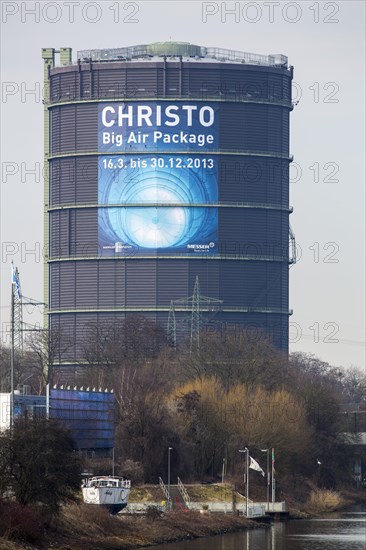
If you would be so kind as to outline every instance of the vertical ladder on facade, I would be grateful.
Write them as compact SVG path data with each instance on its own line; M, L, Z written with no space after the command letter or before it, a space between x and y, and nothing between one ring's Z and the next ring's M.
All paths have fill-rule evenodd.
M294 233L292 229L291 225L289 225L289 235L290 255L290 262L291 264L295 264L297 260L296 246L296 242Z

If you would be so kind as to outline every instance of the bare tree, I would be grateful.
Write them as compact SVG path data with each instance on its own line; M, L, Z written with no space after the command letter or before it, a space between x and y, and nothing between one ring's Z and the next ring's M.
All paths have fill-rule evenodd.
M62 357L74 344L60 328L50 328L31 333L27 340L27 345L29 349L34 355L34 363L33 370L38 382L38 393L42 394L46 385L52 381L53 369L55 362Z
M14 387L17 388L18 386L27 382L31 385L33 385L33 357L31 352L27 351L22 352L18 350L15 350L14 359ZM10 348L4 346L0 346L0 391L9 392L11 387L10 372Z
M222 382L227 390L236 383L255 385L260 384L269 389L280 387L286 382L288 375L287 358L275 349L268 340L246 330L227 330L218 332L209 332L201 335L200 349L191 354L186 354L184 360L187 378L213 376Z
M123 320L103 321L89 325L82 345L82 352L83 358L87 365L82 377L83 381L94 387L115 387L116 381L131 377L130 367L139 368L147 362L155 359L166 344L166 337L161 327L154 322L140 315L132 315ZM127 368L127 372L122 370Z

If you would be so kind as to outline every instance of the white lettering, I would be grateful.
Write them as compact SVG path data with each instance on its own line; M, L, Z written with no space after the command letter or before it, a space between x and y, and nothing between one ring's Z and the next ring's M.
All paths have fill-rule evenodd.
M119 106L118 111L118 124L121 128L123 125L123 121L125 118L128 122L127 123L128 127L133 125L133 106L131 105L130 104L127 108L127 114L122 112L125 106L123 105L124 106Z
M130 126L144 127L142 126L157 127L164 126L173 127L179 125L189 127L194 126L194 112L198 114L198 122L201 126L206 127L213 126L215 119L215 110L210 106L205 105L201 107L197 107L197 105L170 105L164 106L158 105L154 106L129 104L121 104L117 107L107 106L102 109L102 125L105 127L111 127L117 124L119 127ZM117 113L117 120L114 119Z
M115 114L115 109L112 107L105 107L102 112L102 122L103 126L108 127L114 126L115 122L114 120L108 121L107 120L106 116L107 112L109 112L113 114Z
M182 106L182 110L186 110L187 112L187 124L188 126L192 126L192 112L193 110L197 110L197 106L191 105L184 105L186 106Z
M211 126L213 124L214 120L214 112L213 108L208 106L205 106L200 109L199 116L199 120L201 125L205 127ZM208 111L209 115L209 120L206 122L204 119L204 115L205 111Z
M175 126L179 124L180 120L179 116L176 114L170 112L173 111L177 111L179 108L177 106L171 105L166 108L165 113L168 118L173 118L174 120L174 122L165 121L167 122L165 124L168 126Z
M147 126L152 126L152 122L151 122L150 118L152 114L152 110L151 107L147 106L139 106L138 110L137 125L138 126L142 126L142 121L144 120Z

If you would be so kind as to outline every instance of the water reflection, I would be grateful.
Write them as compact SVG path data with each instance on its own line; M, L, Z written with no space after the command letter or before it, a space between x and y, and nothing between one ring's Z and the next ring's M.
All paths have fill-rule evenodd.
M289 532L288 539L291 543L290 547L297 549L303 549L310 548L314 550L358 550L366 548L366 512L354 512L352 513L338 514L322 519L316 519L304 522L300 533L298 529L293 532Z
M366 509L359 507L355 511L329 516L323 519L305 520L296 520L280 523L275 523L268 527L245 532L218 536L154 547L155 550L366 550Z

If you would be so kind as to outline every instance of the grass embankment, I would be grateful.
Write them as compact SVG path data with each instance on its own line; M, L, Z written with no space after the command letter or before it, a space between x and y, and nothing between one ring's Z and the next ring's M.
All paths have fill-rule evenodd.
M253 522L242 517L228 515L220 515L202 514L190 511L185 513L173 511L160 517L151 518L144 516L111 516L106 510L83 505L72 505L64 508L53 529L48 534L44 547L62 550L119 550L131 548L139 548L155 544L195 538L251 528L258 525Z
M0 538L0 548L5 550L51 548L59 550L118 550L143 547L162 543L220 534L257 527L258 523L230 514L215 514L176 510L162 514L156 506L147 507L147 515L134 515L122 514L113 516L105 509L79 503L66 506L61 508L59 516L53 520L48 530L42 533L42 527L31 524L24 532L24 536L15 530L4 534L4 538ZM190 492L193 500L205 502L222 500L222 491L226 500L231 500L231 490L229 486L223 488L219 485L213 486L197 486ZM134 488L131 492L130 501L136 501L140 503L151 504L161 501L161 489L157 486L143 486ZM24 544L13 539L29 541ZM15 541L5 540L9 538Z
M191 484L193 485L186 484L185 487L189 495L192 502L232 502L232 486L228 484L213 484L207 485ZM129 501L131 503L142 503L146 504L150 502L160 503L163 498L160 487L155 485L142 485L144 486L133 487L130 492ZM243 496L236 492L236 502L242 504L245 500Z
M128 501L130 503L142 503L144 504L161 502L164 497L161 488L157 485L145 485L135 486L133 485L131 489Z
M186 485L186 488L190 497L193 502L232 502L232 486L227 484L222 485L220 484L213 484L209 485ZM236 503L243 503L245 498L236 491Z

